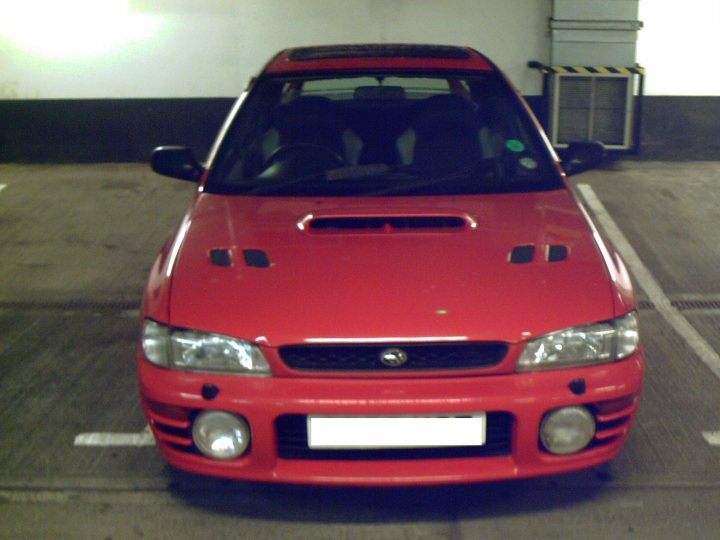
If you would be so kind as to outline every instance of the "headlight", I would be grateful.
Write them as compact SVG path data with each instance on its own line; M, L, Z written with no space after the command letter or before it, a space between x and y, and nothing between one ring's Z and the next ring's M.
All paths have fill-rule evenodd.
M151 320L145 320L143 325L142 338L142 347L146 358L151 362L157 365L165 367L169 367L169 327L161 325Z
M173 329L150 320L146 320L143 325L142 344L143 352L149 361L160 366L189 371L214 372L224 372L253 375L271 375L271 369L260 349L250 342L222 335L190 330Z
M561 330L529 341L520 357L517 366L517 371L527 371L562 368L612 362L628 357L637 350L639 339L637 317L636 313L632 312L620 318L609 321Z

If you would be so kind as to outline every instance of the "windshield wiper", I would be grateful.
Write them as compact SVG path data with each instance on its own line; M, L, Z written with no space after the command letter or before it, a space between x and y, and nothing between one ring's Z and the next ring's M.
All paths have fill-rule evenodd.
M496 181L499 176L498 166L499 166L498 160L494 158L488 158L474 164L443 173L419 170L413 175L404 175L405 179L410 176L410 181L394 184L367 194L371 196L388 195L402 193L408 191L412 193L418 190L422 190L458 180L477 180L480 174L484 180L495 179ZM388 175L388 180L392 177Z
M322 171L295 178L287 178L263 179L262 183L244 193L248 195L267 195L276 193L285 189L307 183L311 185L321 180L324 184L327 180L327 171Z
M323 187L358 181L368 180L374 178L415 179L423 175L422 171L407 166L391 167L385 164L367 164L326 170L295 178L290 177L266 178L255 178L254 183L261 179L263 183L251 188L246 194L251 195L264 195L273 194L288 188L305 184L314 187L322 182Z
M312 195L312 188L329 188L331 192L339 188L331 187L355 181L359 182L352 191L358 196L379 196L399 194L416 194L447 183L448 194L454 194L460 189L459 193L468 193L491 192L508 188L498 183L502 175L502 163L497 158L489 158L467 166L445 172L429 170L410 165L391 167L384 165L364 165L352 167L345 167L323 171L295 178L280 177L276 178L256 178L253 182L264 181L245 191L246 195L272 195L297 186L299 192L307 192ZM377 185L379 179L385 185L372 189ZM363 182L371 182L374 186L366 184L362 187ZM339 193L336 195L345 195L349 193ZM361 187L368 189L357 189Z

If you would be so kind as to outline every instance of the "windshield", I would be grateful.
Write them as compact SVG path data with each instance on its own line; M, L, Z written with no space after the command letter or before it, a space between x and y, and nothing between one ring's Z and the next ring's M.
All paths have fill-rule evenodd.
M379 73L360 76L317 76L265 77L257 83L239 111L219 148L205 190L212 193L267 196L316 196L451 195L539 191L563 188L559 174L537 131L513 93L495 73L464 75L414 75Z

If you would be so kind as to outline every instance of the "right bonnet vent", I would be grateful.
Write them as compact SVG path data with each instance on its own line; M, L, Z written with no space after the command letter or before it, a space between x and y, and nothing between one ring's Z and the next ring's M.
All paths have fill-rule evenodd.
M547 249L547 253L546 260L551 263L563 261L567 259L569 251L567 247L562 245L550 245Z
M515 246L510 253L508 259L511 264L528 264L534 261L536 248L533 244ZM562 245L547 245L545 251L545 261L551 263L555 263L563 261L567 259L569 254L569 247Z

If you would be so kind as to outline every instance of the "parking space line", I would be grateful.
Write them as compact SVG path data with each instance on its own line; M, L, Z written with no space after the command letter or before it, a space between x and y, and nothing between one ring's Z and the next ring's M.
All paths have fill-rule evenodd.
M711 431L707 431L702 433L704 438L709 445L714 446L720 447L720 431L716 431L712 432Z
M616 248L655 308L666 321L686 342L696 354L719 379L720 377L720 356L671 302L655 278L639 257L637 253L621 231L596 195L591 186L587 184L580 184L576 187L592 211L596 219ZM720 447L720 431L704 431L702 436L710 446Z
M155 440L148 425L140 433L119 433L101 432L83 433L76 435L73 446L115 447L121 446L139 447L155 445Z
M720 356L684 316L671 302L657 281L639 257L636 252L598 198L590 185L580 184L577 188L585 201L592 211L597 221L603 228L610 240L611 240L640 285L663 318L670 324L714 374L720 379Z

